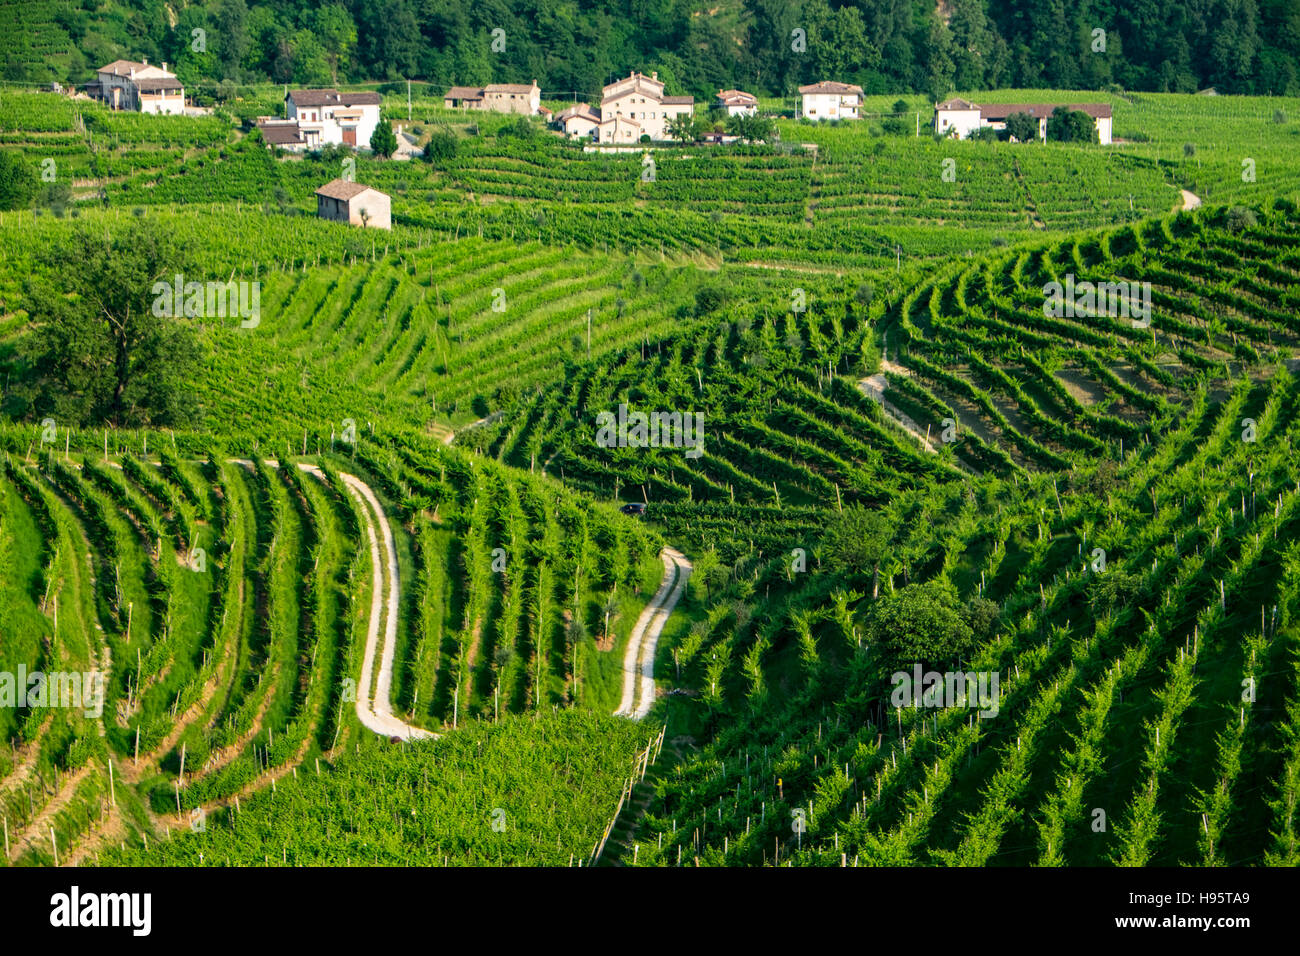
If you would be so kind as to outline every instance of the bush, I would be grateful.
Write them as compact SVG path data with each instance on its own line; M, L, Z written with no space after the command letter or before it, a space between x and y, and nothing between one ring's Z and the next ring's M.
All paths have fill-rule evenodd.
M422 157L425 161L430 163L447 161L455 157L459 146L457 137L449 132L434 132L424 147Z
M937 581L914 583L883 597L872 606L866 625L866 637L882 654L887 667L904 670L918 663L925 669L946 669L969 657L976 647L976 635L967 619L967 613L951 586Z
M695 299L696 303L695 312L697 316L703 316L715 312L725 304L725 294L720 288L713 286L704 286L696 290Z

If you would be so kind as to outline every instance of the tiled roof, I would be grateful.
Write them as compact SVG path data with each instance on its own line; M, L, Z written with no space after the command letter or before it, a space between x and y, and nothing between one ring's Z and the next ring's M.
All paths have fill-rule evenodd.
M1113 108L1108 104L1080 104L1076 105L1056 104L1043 104L993 104L980 107L981 119L1002 120L1015 113L1025 113L1036 118L1049 116L1058 108L1081 111L1093 118L1111 118Z
M162 90L179 90L184 88L178 79L171 77L165 78L149 78L136 80L135 83L138 89L143 92L154 92Z
M597 122L601 121L601 114L599 110L594 109L587 104L583 103L567 108L560 113L555 117L561 121L577 117L588 119Z
M273 123L259 123L258 128L262 135L265 142L270 145L295 145L303 142L298 122L275 122Z
M298 107L309 106L307 107L334 105L354 106L367 105L381 105L381 96L374 92L342 92L332 89L323 89L319 90L293 90L288 95Z
M96 72L103 73L110 73L116 75L129 75L132 70L139 71L145 69L146 65L140 62L120 59L99 68Z
M850 93L863 94L863 89L859 86L833 81L824 81L799 87L799 93L804 94L833 93Z
M475 87L454 86L445 94L444 99L457 99L464 100L481 99L484 91L483 88Z
M757 98L753 95L746 92L733 89L727 90L720 90L717 95L717 99L725 105L757 105Z
M952 98L936 105L936 110L955 111L961 111L980 110L979 106L966 100L959 98Z
M341 179L336 179L315 191L317 195L344 201L349 200L371 188L362 184Z
M664 105L694 105L694 96L664 96L660 98L660 103Z

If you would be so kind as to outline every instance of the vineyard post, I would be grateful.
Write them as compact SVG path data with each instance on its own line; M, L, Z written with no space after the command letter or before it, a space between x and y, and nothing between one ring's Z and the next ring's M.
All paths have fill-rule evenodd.
M110 797L112 806L116 807L115 795L114 776L113 763L111 758L108 763L108 767L110 780Z

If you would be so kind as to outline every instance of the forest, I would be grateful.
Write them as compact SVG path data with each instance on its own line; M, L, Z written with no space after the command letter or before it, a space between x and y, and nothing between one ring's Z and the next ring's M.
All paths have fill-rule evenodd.
M585 97L632 69L659 72L672 94L704 97L731 86L774 97L792 95L798 85L828 78L860 84L867 93L914 92L941 98L950 91L1005 87L1120 88L1138 91L1295 95L1300 89L1300 0L974 0L583 0L335 0L323 4L308 0L49 0L20 4L5 0L0 13L21 17L42 51L64 51L35 65L13 37L0 43L6 81L88 81L95 67L118 57L169 62L192 92L232 93L232 85L267 81L315 86L351 82L413 79L440 85L538 81L548 97Z

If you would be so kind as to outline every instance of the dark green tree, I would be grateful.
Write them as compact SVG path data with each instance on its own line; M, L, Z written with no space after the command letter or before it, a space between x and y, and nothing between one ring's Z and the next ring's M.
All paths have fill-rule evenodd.
M823 563L834 573L842 575L871 575L873 599L879 597L879 572L881 564L887 559L892 532L889 519L884 512L854 504L844 509L842 513L831 520L822 542L821 551Z
M391 157L397 150L397 140L391 124L387 119L381 119L377 125L370 141L370 146L376 155L386 158Z
M31 317L29 329L17 347L24 376L16 390L30 414L82 425L110 424L117 427L187 424L197 416L191 385L197 368L198 349L193 332L183 319L164 314L153 286L160 281L171 285L174 275L184 273L184 260L172 238L144 224L133 224L110 231L82 229L72 233L27 284L24 306Z
M0 210L13 210L27 207L39 189L39 185L36 173L32 166L20 153L3 149L0 153Z
M1039 135L1039 120L1025 112L1017 112L1008 116L1006 122L1006 131L1019 142L1024 143L1036 141Z
M976 634L967 620L966 611L952 587L937 581L911 584L883 597L872 606L867 617L865 635L868 641L880 651L888 667L907 669L918 663L924 668L945 669L967 659L976 646Z

